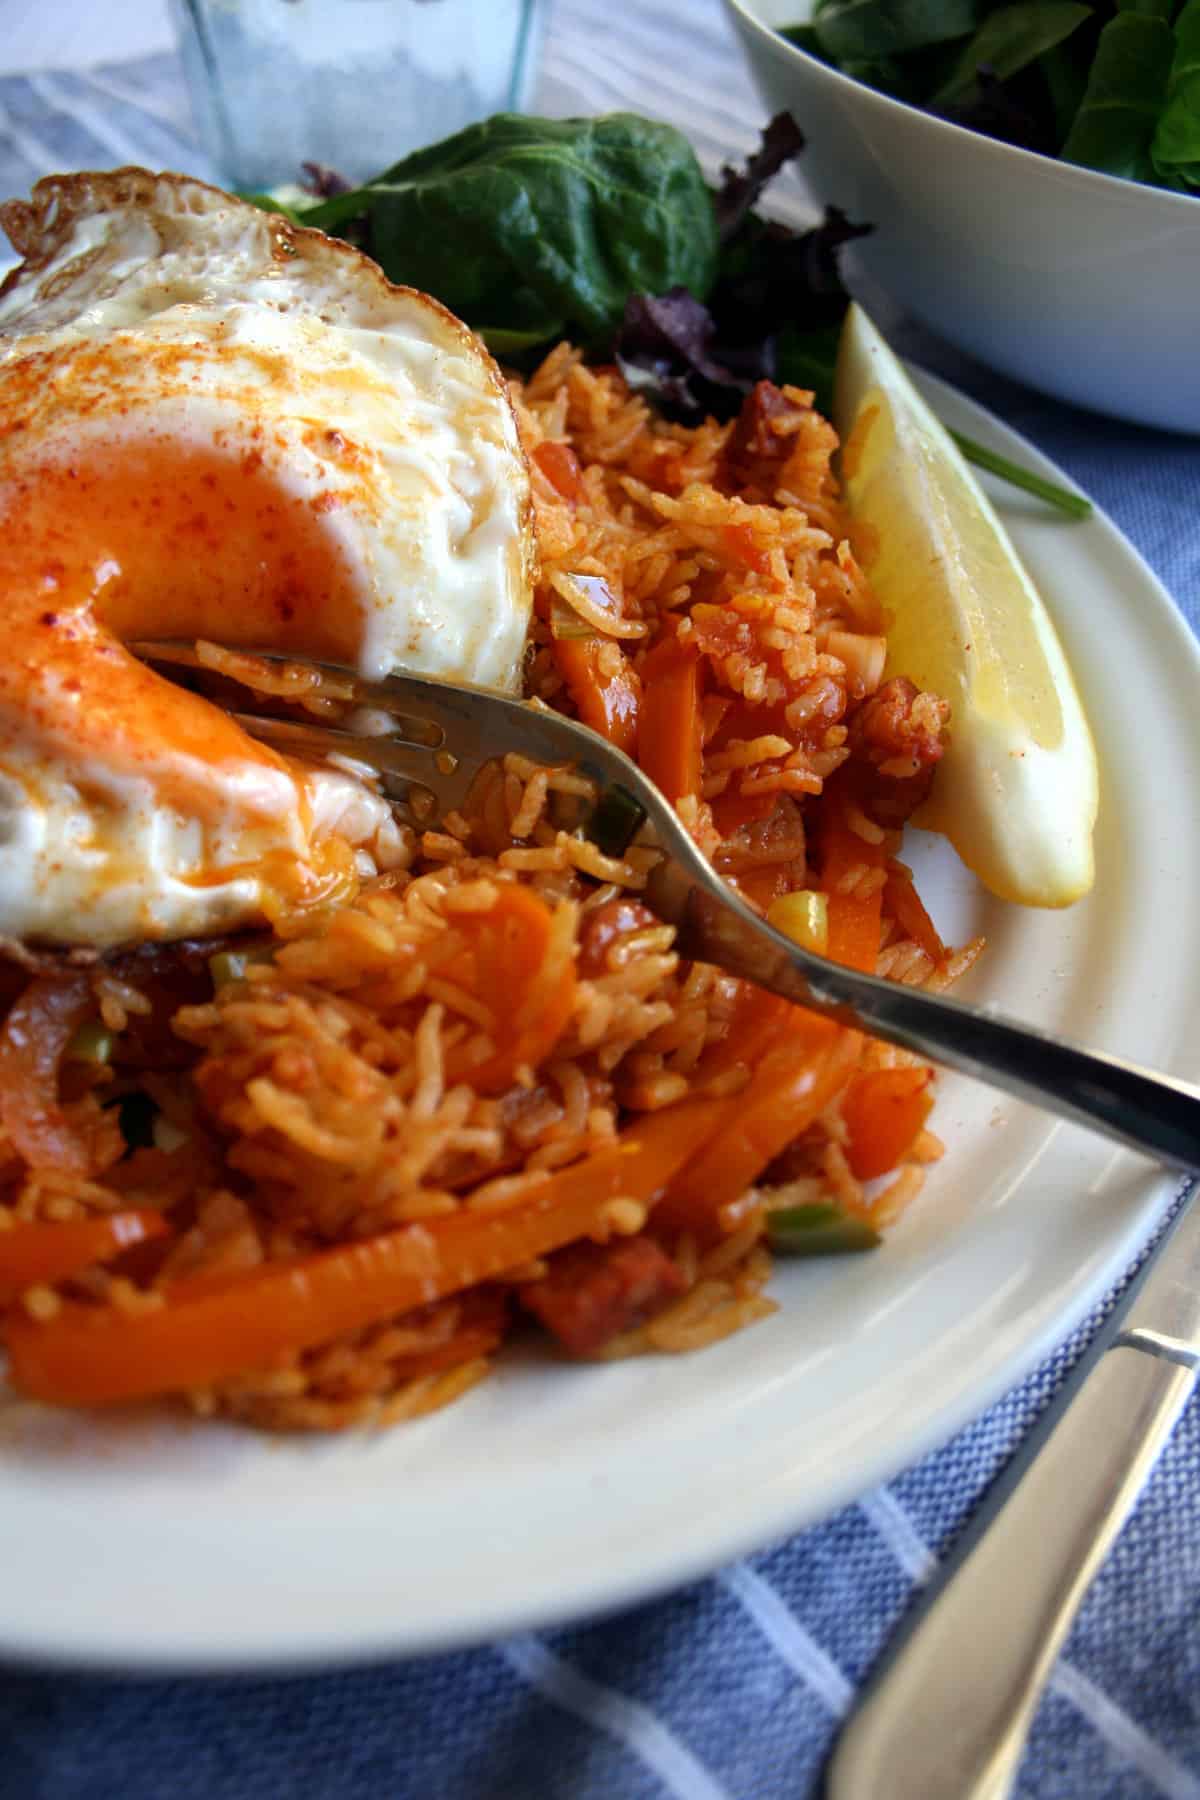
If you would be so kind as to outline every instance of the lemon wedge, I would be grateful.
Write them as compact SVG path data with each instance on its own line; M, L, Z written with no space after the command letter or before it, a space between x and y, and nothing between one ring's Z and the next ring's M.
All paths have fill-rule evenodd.
M843 443L843 487L851 514L877 533L878 551L868 573L888 620L887 675L902 673L948 700L952 709L948 744L931 795L913 822L943 833L987 889L1007 900L1043 907L1064 907L1090 890L1094 877L1092 837L1098 802L1097 760L1087 720L1054 626L994 509L960 454L866 314L852 303L841 336L835 382L834 422Z

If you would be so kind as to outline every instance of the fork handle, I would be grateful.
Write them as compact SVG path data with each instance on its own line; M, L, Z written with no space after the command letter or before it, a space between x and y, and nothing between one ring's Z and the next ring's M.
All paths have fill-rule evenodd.
M1200 1089L1108 1054L1086 1051L1042 1031L995 1016L990 1011L843 967L799 948L741 907L695 884L676 911L678 944L684 954L712 961L788 999L985 1082L1179 1168L1200 1174Z

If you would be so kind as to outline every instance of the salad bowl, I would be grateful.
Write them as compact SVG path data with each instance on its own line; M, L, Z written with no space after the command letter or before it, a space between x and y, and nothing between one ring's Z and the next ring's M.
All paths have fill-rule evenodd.
M849 251L849 268L856 265L917 319L984 363L1059 399L1142 424L1185 433L1200 433L1200 361L1195 352L1195 296L1200 279L1200 200L1078 167L983 136L882 94L824 64L781 36L779 27L802 22L806 0L724 0L758 90L772 111L789 110L808 139L799 174L816 203L834 205L875 229Z

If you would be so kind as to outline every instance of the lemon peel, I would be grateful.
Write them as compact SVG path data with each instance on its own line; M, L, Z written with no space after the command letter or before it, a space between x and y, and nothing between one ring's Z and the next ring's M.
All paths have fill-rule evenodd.
M987 889L1007 900L1043 907L1064 907L1087 893L1094 881L1093 831L1098 803L1097 759L1084 710L1052 620L993 507L955 446L867 315L852 302L843 328L835 378L834 422L843 442L843 488L852 518L866 526L875 553L868 572L887 619L887 675L903 674L949 701L952 711L947 747L932 792L913 822L943 833Z

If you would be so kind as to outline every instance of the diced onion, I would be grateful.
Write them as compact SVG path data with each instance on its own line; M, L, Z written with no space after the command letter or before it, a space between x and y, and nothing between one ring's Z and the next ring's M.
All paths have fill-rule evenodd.
M853 690L857 697L865 697L875 693L882 682L886 653L885 637L830 629L825 636L824 648L826 653L838 659L844 664Z
M558 596L596 632L616 639L638 639L647 636L650 627L645 620L623 618L616 597L607 582L600 576L553 571L549 577L550 583Z
M576 611L555 594L551 600L549 624L552 637L556 640L583 640L594 639L598 634L584 621Z

